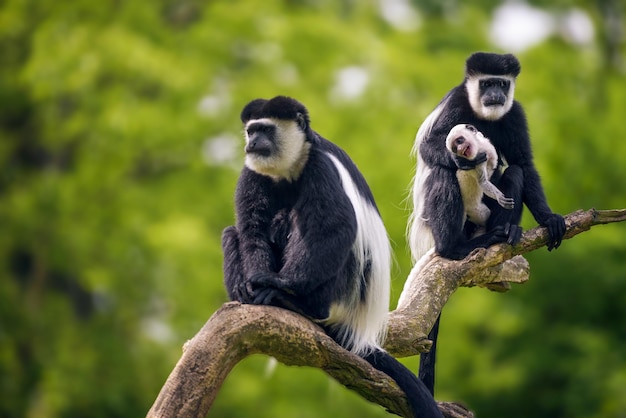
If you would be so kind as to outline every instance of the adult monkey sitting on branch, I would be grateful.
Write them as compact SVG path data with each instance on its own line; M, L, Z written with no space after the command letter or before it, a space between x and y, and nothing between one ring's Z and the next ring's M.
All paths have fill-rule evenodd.
M386 231L370 190L364 178L344 151L311 129L307 109L295 99L279 96L270 100L256 99L243 108L241 119L245 126L246 148L246 162L238 183L235 200L237 224L224 230L223 239L225 284L231 300L248 304L276 306L297 312L319 324L341 346L366 360L373 366L393 378L408 398L414 417L435 418L442 416L431 394L417 377L382 348L386 333L389 304L391 257L390 247Z
M409 223L409 243L414 261L420 265L419 259L433 247L438 255L456 260L466 257L472 250L502 242L517 244L523 234L519 224L524 203L538 223L549 230L548 250L559 247L565 232L565 223L562 216L552 212L547 202L538 173L534 165L526 118L523 108L514 98L516 79L521 70L520 62L511 54L499 54L478 52L470 56L466 62L464 81L449 92L421 125L416 136L414 147L418 160L412 191L414 208ZM500 170L496 170L490 180L507 196L514 199L514 209L504 208L488 197L484 200L491 213L487 221L486 232L478 236L470 236L466 227L466 213L456 173L457 165L446 148L446 138L456 124L470 124L489 138L498 153ZM435 344L438 332L439 320L437 320L429 336L433 343L431 352L421 355L419 375L432 393L434 389Z

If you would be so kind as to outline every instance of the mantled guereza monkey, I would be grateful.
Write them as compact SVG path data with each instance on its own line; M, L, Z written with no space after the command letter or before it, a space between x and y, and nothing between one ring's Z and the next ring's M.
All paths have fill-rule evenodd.
M562 216L553 212L548 205L533 159L526 118L523 108L514 98L515 83L521 69L519 61L512 54L478 53L472 55L466 60L465 77L462 83L451 90L422 124L418 130L413 149L419 159L412 189L413 209L408 229L412 258L416 261L432 247L442 257L461 260L476 248L489 246L498 242L519 243L522 231L519 226L523 205L527 206L537 222L548 229L550 239L548 245L549 251L559 246L565 232L565 224ZM496 170L490 179L504 195L514 199L514 209L505 209L489 198L483 198L491 212L486 225L486 234L474 237L467 233L465 213L457 175L458 166L446 148L446 139L451 129L458 124L470 124L489 138L498 153L500 169ZM435 343L431 352L423 355L420 364L420 376L432 392L434 385L434 363ZM429 336L436 343L438 319Z
M487 195L498 202L503 208L510 209L514 208L514 200L505 196L490 180L498 165L498 156L496 150L488 139L471 124L459 124L452 128L446 139L446 145L459 169L456 173L459 184L465 212L467 220L478 227L485 227L491 211L483 202L483 195ZM477 230L474 235L478 234Z
M374 367L389 375L406 394L415 417L442 417L432 395L415 375L381 348L386 331L389 299L391 252L386 230L366 181L346 153L311 129L307 108L294 99L279 96L270 100L256 99L245 106L241 114L246 140L246 159L237 186L235 198L236 225L225 228L222 238L225 283L229 298L244 303L278 306L297 312L320 324L337 343L368 361Z

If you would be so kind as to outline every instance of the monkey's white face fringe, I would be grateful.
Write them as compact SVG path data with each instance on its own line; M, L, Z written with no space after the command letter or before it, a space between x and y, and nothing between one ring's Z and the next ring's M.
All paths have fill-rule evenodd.
M502 118L505 114L509 112L513 104L514 98L515 82L515 78L511 76L496 76L499 78L505 79L509 81L510 85L504 105L484 106L480 99L480 91L479 84L480 80L487 78L493 78L493 75L488 75L478 74L480 75L469 76L466 82L466 86L469 102L475 114L481 119L493 121Z
M246 154L245 165L252 170L256 172L273 178L277 180L285 179L289 181L293 181L299 177L306 163L310 147L310 143L306 142L306 136L295 121L289 121L269 118L250 120L246 125L246 132L245 136L247 145L249 141L247 133L247 128L250 124L259 122L276 127L276 136L275 136L277 152L266 157L256 154Z
M327 154L339 172L344 189L353 206L357 221L357 234L353 249L357 262L357 266L353 282L357 284L349 300L331 306L330 314L327 324L332 325L346 324L341 326L339 338L342 346L351 347L351 351L357 354L362 354L373 348L380 348L385 339L389 306L390 286L391 252L389 240L382 220L376 209L365 199L361 196L350 174L337 158L330 154ZM368 282L365 300L361 299L361 286ZM365 276L368 259L371 263L369 281Z

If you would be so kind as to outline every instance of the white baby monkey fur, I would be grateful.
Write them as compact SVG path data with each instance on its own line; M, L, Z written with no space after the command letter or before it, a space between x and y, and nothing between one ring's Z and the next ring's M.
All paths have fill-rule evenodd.
M456 175L458 179L465 211L468 220L479 226L484 227L490 215L490 210L482 201L483 193L494 199L503 207L509 209L513 208L513 200L505 197L499 189L489 180L498 166L498 156L493 144L480 132L475 129L471 130L466 124L459 124L451 129L446 139L446 146L449 151L454 154L453 145L457 138L463 137L470 150L468 155L459 155L469 160L474 160L479 153L486 152L487 160L470 170L457 170Z

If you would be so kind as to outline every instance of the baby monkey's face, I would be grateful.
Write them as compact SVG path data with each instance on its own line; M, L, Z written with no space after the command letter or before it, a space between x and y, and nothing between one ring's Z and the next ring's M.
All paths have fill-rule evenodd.
M453 127L448 134L446 141L446 145L449 151L458 156L470 160L474 160L479 152L479 144L486 140L482 133L476 129L472 124L460 124Z

